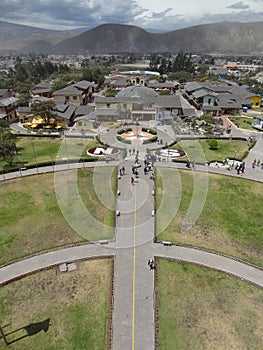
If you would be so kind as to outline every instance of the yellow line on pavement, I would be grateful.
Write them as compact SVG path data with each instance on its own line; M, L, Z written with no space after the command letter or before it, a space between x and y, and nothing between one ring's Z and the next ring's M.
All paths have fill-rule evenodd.
M134 243L133 256L133 274L132 293L132 350L134 350L134 343L135 323L135 287L136 267L136 186L134 186L134 240L133 245Z

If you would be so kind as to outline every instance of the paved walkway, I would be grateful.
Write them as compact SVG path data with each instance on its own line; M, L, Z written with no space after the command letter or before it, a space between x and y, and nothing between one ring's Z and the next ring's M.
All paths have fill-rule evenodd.
M97 243L56 250L27 258L0 268L0 284L6 283L29 273L66 262L70 262L82 259L104 256L114 256L115 260L114 269L114 305L112 323L113 329L112 350L137 349L152 350L155 346L155 335L154 312L155 308L154 291L154 274L147 264L148 260L157 257L167 257L204 266L225 272L263 287L263 270L242 262L223 256L198 249L173 245L169 246L153 243L154 233L154 198L152 194L154 189L154 183L150 176L143 173L143 160L146 150L144 145L138 145L139 155L142 165L139 171L139 177L134 185L131 184L131 168L134 163L134 155L117 166L125 165L126 173L118 181L118 187L120 194L117 199L116 207L120 214L116 219L116 236L114 241L104 245ZM56 167L39 168L38 173L68 169L75 167L94 166L94 162L87 164L63 164ZM248 166L243 177L259 181L263 179L263 171ZM256 157L263 157L263 139L259 139L254 149L250 151L247 162ZM213 172L226 175L237 176L235 172L222 169L201 166L197 166L197 170ZM155 165L159 166L185 168L184 164L160 162ZM2 180L21 176L20 172L2 175ZM24 170L22 176L36 174L36 169ZM103 162L99 162L100 166L115 165L115 161L109 164ZM167 135L167 141L172 136ZM113 135L108 134L110 139Z

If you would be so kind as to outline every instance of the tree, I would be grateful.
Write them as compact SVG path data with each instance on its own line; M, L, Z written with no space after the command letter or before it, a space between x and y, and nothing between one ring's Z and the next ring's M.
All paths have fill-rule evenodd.
M30 95L27 93L20 93L19 96L18 106L25 106L25 107L29 105L29 102L31 99Z
M46 101L38 103L33 103L31 106L31 112L36 116L40 116L43 120L46 126L47 125L48 125L50 121L50 120L53 116L53 112L55 107L55 103L53 100L49 100L47 101Z
M25 81L28 77L28 74L23 64L19 63L15 65L15 79L20 82L21 82Z
M160 58L158 54L156 53L155 53L150 56L150 60L149 69L153 71L158 71L158 67L160 62Z
M4 128L8 128L9 126L9 122L5 119L0 119L0 129Z
M65 88L67 85L68 87L68 81L67 81L63 79L59 79L55 81L52 85L51 92L53 93L58 90Z
M17 151L15 141L15 135L11 133L11 132L8 128L0 127L0 156L7 162L9 166L13 166L14 162L14 160Z
M170 95L171 94L170 91L171 90L165 89L161 90L159 92L160 95Z
M113 89L109 88L111 89L107 89L105 92L105 96L108 97L115 97L116 95L116 93Z
M168 79L171 80L178 80L180 84L181 83L185 83L183 82L191 81L193 78L192 74L188 72L182 71L180 71L178 72L171 73L168 75Z
M216 150L218 147L218 141L215 139L210 139L208 142L209 148L212 150Z

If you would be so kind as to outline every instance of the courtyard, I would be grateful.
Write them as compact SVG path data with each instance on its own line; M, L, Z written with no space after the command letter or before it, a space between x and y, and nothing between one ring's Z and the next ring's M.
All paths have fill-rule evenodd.
M110 289L110 299L114 302L107 304L106 313L101 313L99 329L106 328L101 345L95 345L93 329L89 334L94 348L105 348L105 338L109 349L140 348L151 349L159 342L161 349L170 349L175 336L179 348L183 348L182 339L198 348L204 331L207 335L208 349L215 336L221 347L220 325L215 333L214 327L204 327L202 322L197 330L192 326L195 319L206 319L214 309L213 300L206 304L207 315L197 313L199 301L191 307L194 319L183 312L175 333L168 332L174 320L163 321L163 315L168 315L161 299L154 309L154 293L171 301L170 306L176 311L172 292L164 288L161 278L170 279L179 274L175 267L169 278L165 276L169 271L161 259L168 259L175 265L177 261L183 262L182 279L190 280L190 285L195 286L194 278L203 275L197 268L190 269L191 265L201 265L211 272L208 276L203 276L200 293L209 298L211 294L211 281L226 281L232 293L213 299L219 306L212 322L223 322L222 311L228 315L228 305L236 294L236 288L243 288L239 282L244 286L243 298L246 308L235 309L236 317L225 331L231 344L246 348L246 336L236 341L245 324L251 330L253 318L255 331L249 338L250 344L260 344L260 311L262 307L258 301L261 297L263 283L260 233L254 230L256 225L260 226L255 204L260 206L260 194L262 188L261 171L248 166L242 179L233 172L196 163L196 168L186 170L185 164L165 160L155 162L155 181L139 167L139 177L133 185L130 181L136 153L140 165L155 151L140 143L133 147L139 152L127 152L125 158L108 163L101 161L97 164L80 164L60 164L58 168L27 169L22 175L18 172L2 175L2 181L9 184L12 193L12 181L17 181L18 190L24 182L24 193L31 196L32 178L40 180L35 182L43 184L43 193L27 199L29 203L41 203L43 198L52 198L52 205L42 204L42 213L56 213L55 221L62 209L61 224L70 227L68 243L63 241L63 227L61 237L56 237L51 220L45 247L36 245L32 249L6 256L0 271L1 290L14 286L14 280L26 281L24 276L32 275L36 282L42 280L35 272L60 266L70 266L86 259L94 259L95 265L99 257L114 257L113 286L106 285L106 289ZM192 200L199 191L200 179L207 179L207 203L192 229L183 234L191 240L183 240L179 229L181 218L185 216ZM27 344L28 348L33 347L40 337L45 337L45 342L53 333L51 312L26 322L15 323L13 330L31 323L51 319L47 332L41 332L10 345ZM97 235L98 227L86 223L81 211L82 203L91 216L115 233L109 236ZM56 189L52 194L52 181L48 192L45 182L48 177L47 171L67 190L61 193ZM78 342L77 331L71 331L71 343L83 350L89 341L83 336L83 342ZM16 235L6 236L6 244L2 248L3 252L8 251L7 247L18 242L20 223ZM17 202L16 217L25 217L31 207L24 207ZM89 321L80 315L81 324L70 314L70 318L79 329L80 335L82 327ZM229 221L228 214L232 220L229 227L224 226L224 237L213 229ZM11 321L7 311L1 320L4 334L9 334L5 324ZM169 226L165 221L167 210L171 210L175 219ZM257 157L261 139L246 160L249 164L250 158ZM231 200L235 195L239 204L235 206L235 215L230 212ZM189 332L189 339L182 333L181 324L186 325ZM75 298L67 292L66 304L70 306ZM6 192L6 206L0 211L8 213L8 198L12 195ZM255 297L252 301L246 299L249 287ZM152 258L156 268L151 271L147 263ZM107 139L112 135L106 130L100 137ZM81 203L75 195L75 188L79 188ZM68 206L61 209L61 195ZM219 202L212 201L216 193L220 193ZM30 243L32 239L24 231L25 241ZM84 235L83 226L86 233L93 229L95 235ZM46 280L41 285L45 290L50 283ZM10 212L6 218L6 224L12 221ZM125 166L125 172L119 177L119 170ZM57 247L53 242L55 237L59 239ZM196 297L188 294L187 300L192 300ZM55 205L55 192L60 206ZM97 278L94 274L92 281L96 285ZM116 131L112 145L116 146ZM211 204L215 215L211 219ZM238 222L242 223L242 230L238 230ZM180 200L177 191L181 189L182 195ZM244 212L243 207L250 208L250 212ZM205 202L205 198L199 193L199 198ZM217 291L224 287L214 285ZM157 137L164 139L162 131ZM236 276L228 280L226 275ZM109 198L114 199L109 207ZM78 222L71 222L73 216ZM25 223L23 231L30 224ZM72 270L68 276L75 276ZM190 278L187 271L193 271ZM90 295L87 301L95 299ZM175 210L178 205L178 217ZM237 321L244 318L244 323ZM96 187L97 178L100 185ZM10 342L16 339L9 337ZM173 197L178 203L172 202ZM219 212L220 208L227 211ZM63 332L59 326L58 332ZM108 188L110 193L105 195ZM247 313L255 316L248 317ZM216 276L213 270L218 271Z

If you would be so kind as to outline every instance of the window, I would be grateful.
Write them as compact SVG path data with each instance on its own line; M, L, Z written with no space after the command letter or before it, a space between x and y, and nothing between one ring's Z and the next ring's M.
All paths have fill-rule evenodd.
M77 96L73 96L73 100L77 100Z
M110 108L110 103L107 103L107 108Z

